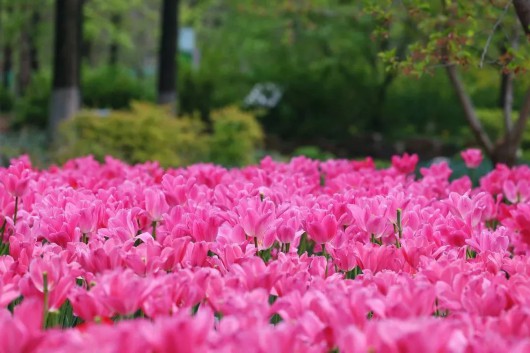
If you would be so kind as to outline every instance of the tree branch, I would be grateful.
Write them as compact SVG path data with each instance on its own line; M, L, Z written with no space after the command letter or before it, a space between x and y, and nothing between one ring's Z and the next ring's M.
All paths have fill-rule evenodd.
M505 136L509 136L511 134L512 126L512 117L514 90L514 76L513 72L507 72L503 70L501 74L501 90L500 105L503 111L503 115L505 128ZM516 50L518 46L519 36L519 27L515 27L513 37L511 41L511 47ZM508 51L507 47L505 46L506 42L501 45L500 51L502 55L505 55Z
M513 0L513 4L517 15L525 33L526 35L530 34L530 0Z
M488 38L485 46L482 53L480 62L479 67L482 68L484 63L485 58L490 45L494 35L498 27L501 23L503 18L507 11L510 3L508 2L503 11L494 25L490 34Z
M521 142L523 137L530 112L530 87L526 92L523 100L521 110L520 108L519 116L509 136L512 144L516 146L519 146Z
M510 72L506 73L503 72L501 75L501 107L503 111L503 117L505 129L505 134L510 134L512 130L512 120L513 98L513 79L514 81L513 73Z
M493 153L494 147L489 137L483 127L477 115L470 97L467 93L454 65L449 65L445 67L447 73L463 109L464 109L465 117L469 125L479 144L485 149L486 153L490 155ZM530 108L530 96L529 98L529 110Z

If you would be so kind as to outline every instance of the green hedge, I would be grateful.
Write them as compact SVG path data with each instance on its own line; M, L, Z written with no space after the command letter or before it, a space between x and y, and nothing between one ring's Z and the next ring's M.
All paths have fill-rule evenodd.
M158 160L162 166L179 166L208 161L229 166L237 166L254 162L255 151L263 137L260 125L253 116L234 107L230 107L212 112L213 132L207 133L204 125L198 117L187 116L175 118L168 109L149 103L132 102L130 110L111 111L108 116L100 116L92 111L83 111L75 118L65 122L60 129L59 145L57 146L56 155L59 162L75 157L90 154L102 161L107 154L134 164L152 160Z

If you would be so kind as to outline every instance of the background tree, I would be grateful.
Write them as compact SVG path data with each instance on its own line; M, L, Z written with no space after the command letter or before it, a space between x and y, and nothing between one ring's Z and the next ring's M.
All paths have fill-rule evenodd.
M515 107L519 109L518 117L514 120L512 114L516 89L514 89L514 74L523 73L529 68L527 39L520 35L521 27L528 33L529 18L528 13L530 6L529 1L491 1L487 6L478 1L422 1L413 0L399 2L389 1L367 2L365 10L387 27L390 22L398 26L406 19L413 22L421 35L418 40L408 46L408 50L405 56L396 55L395 47L380 54L392 68L398 68L407 74L421 75L427 72L431 73L437 68L444 69L463 110L463 114L477 141L494 163L501 162L512 166L516 161L517 152L522 140L530 110L530 90L523 94L521 99ZM499 86L503 115L504 130L494 142L481 122L471 96L458 70L459 66L465 68L492 66L498 70L502 78ZM392 37L392 32L379 27L379 37Z
M60 122L73 117L80 107L80 91L79 87L80 69L80 45L82 25L82 12L83 0L56 0L54 57L53 70L52 93L50 107L50 114L49 127L51 135L54 136Z
M161 31L159 55L158 82L158 104L169 105L176 109L177 92L176 87L177 69L178 33L179 21L178 23L179 13L179 0L163 0L161 20Z

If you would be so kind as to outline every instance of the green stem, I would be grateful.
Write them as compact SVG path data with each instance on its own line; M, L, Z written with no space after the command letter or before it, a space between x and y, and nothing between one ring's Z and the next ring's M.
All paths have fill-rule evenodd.
M397 210L397 224L398 236L400 240L402 237L403 230L402 225L402 211L399 207Z
M382 240L380 239L376 239L375 237L375 233L374 235L372 232L370 241L374 244L380 245L381 246L382 244Z
M42 324L44 330L46 327L49 311L49 299L48 278L48 274L47 272L43 272L43 292L44 296L43 315L43 322Z
M322 254L325 258L326 262L325 273L325 277L323 278L327 278L328 276L328 268L329 264L328 257L329 256L326 252L325 247L325 243L323 243L322 246Z
M152 236L155 240L156 238L156 233L157 223L158 222L154 221L152 223Z
M3 240L3 238L5 231L7 223L7 219L5 218L4 217L4 221L0 229L1 231L0 240Z
M17 195L15 198L15 202L14 217L13 221L14 225L16 225L18 210L19 198Z

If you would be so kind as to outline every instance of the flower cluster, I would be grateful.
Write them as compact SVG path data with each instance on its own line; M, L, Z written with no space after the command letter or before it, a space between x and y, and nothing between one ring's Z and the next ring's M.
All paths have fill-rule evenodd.
M334 160L320 162L301 157L281 164L266 157L259 165L229 170L209 164L198 164L182 169L163 170L155 163L131 166L109 157L103 165L90 158L73 159L63 166L37 171L26 157L18 158L0 172L0 352L352 352L526 352L530 351L530 168L499 166L473 188L469 177L450 180L451 170L444 162L421 169L419 178L414 175L418 156L395 156L389 169L376 169L371 158L361 161Z

